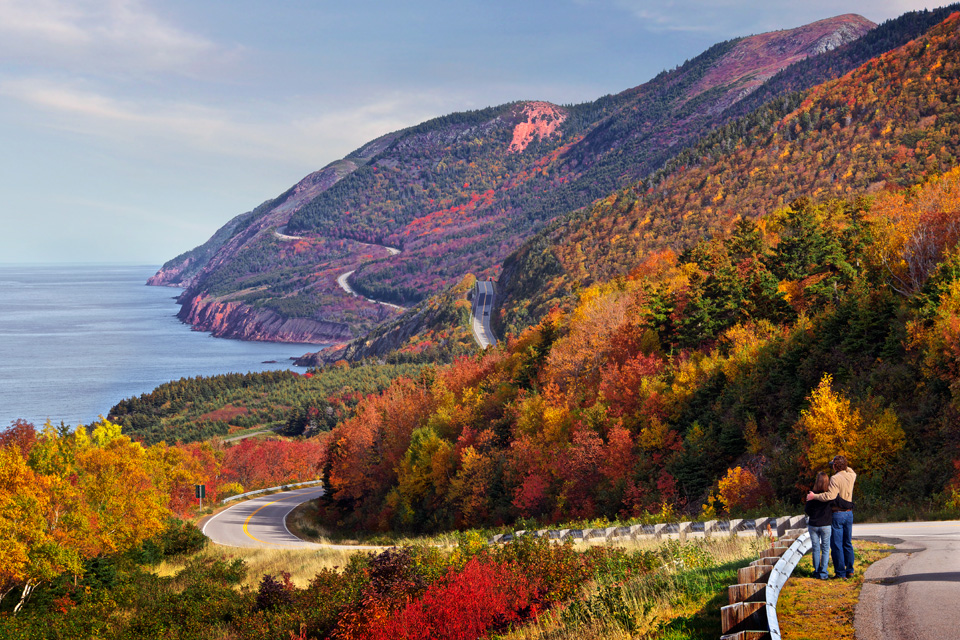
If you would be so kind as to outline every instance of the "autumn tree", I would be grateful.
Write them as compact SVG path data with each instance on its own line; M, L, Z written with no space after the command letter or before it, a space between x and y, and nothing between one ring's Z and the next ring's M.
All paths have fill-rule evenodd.
M825 374L816 388L809 395L809 407L802 412L798 425L803 435L806 457L812 469L824 468L834 455L844 455L856 471L870 474L880 470L888 464L891 457L903 448L905 435L895 412L891 409L885 409L866 422L859 409L843 394L832 390L832 375Z
M18 611L37 585L64 573L77 575L83 572L83 560L128 549L159 532L168 513L168 494L159 487L146 451L121 433L119 425L101 419L90 432L81 425L72 432L64 426L57 428L47 423L35 439L20 437L24 432L23 425L15 425L14 436L1 437L0 456L0 598L14 589L20 589L20 599L14 610ZM28 455L20 448L23 442L30 443Z

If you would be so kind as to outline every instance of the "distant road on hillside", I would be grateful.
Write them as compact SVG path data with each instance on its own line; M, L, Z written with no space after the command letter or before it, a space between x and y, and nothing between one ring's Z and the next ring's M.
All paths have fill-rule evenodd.
M481 349L485 349L489 346L496 345L497 341L490 325L494 299L494 287L492 281L477 281L473 299L471 325L472 331L477 342Z
M349 278L356 270L351 270L340 275L337 279L337 284L347 293L357 297L364 297L351 287L348 281ZM406 310L406 308L401 306L390 303L369 298L365 298L367 301L379 304L399 310ZM399 249L382 245L368 245L382 248L386 250L390 256L398 255L401 251Z

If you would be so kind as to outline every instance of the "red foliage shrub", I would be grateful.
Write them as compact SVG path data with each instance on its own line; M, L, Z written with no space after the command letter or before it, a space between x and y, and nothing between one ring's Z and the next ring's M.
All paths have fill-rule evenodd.
M522 619L530 610L533 603L534 592L527 578L516 566L493 562L482 562L477 558L472 558L459 573L451 571L446 579L428 589L420 599L410 602L400 611L371 628L368 637L372 640L395 640L402 637L411 640L473 640Z

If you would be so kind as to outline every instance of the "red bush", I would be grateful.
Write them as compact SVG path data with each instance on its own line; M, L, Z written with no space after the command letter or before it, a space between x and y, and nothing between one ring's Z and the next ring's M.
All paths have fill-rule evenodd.
M473 640L485 636L488 631L500 629L512 623L520 621L533 605L534 590L525 575L513 565L491 562L482 562L477 558L472 558L460 572L451 571L443 581L430 587L420 599L408 603L403 609L371 628L369 636L372 640L396 640L400 638L411 640Z

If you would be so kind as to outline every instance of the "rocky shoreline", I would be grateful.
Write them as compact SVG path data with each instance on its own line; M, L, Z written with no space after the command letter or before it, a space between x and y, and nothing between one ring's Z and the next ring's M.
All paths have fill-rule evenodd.
M325 344L350 340L353 336L348 325L344 323L327 322L301 318L284 318L272 310L254 308L239 302L223 302L210 296L198 295L179 300L181 307L177 317L197 330L208 331L216 337L258 341Z

